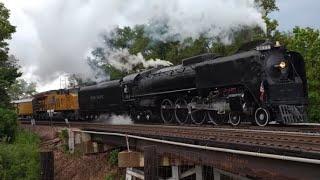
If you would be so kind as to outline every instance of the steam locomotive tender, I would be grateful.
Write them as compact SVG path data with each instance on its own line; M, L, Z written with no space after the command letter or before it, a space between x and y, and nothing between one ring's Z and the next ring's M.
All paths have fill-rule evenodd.
M104 114L119 113L123 113L126 111L125 107L122 103L122 89L120 86L119 80L113 80L115 81L110 81L95 85L80 88L80 91L78 93L80 111L80 115L82 119L88 120L92 120L97 119L100 115Z
M165 123L176 123L183 124L187 123L202 124L208 122L215 124L228 122L236 126L242 121L250 121L260 126L265 126L271 121L276 121L284 124L306 122L307 86L303 57L298 53L290 51L279 45L268 42L256 42L247 45L242 48L234 55L223 57L213 54L205 54L185 59L180 65L169 67L160 67L129 75L119 80L106 84L102 88L98 85L89 91L85 88L79 92L79 102L81 111L88 115L97 115L107 109L107 104L112 104L113 110L129 111L133 121L145 121L160 120ZM101 96L105 92L111 92L107 94L118 100L115 101L102 100L108 95ZM94 106L89 109L84 106L94 102ZM82 103L82 98L87 99L86 103ZM83 98L81 91L85 92ZM99 93L96 91L100 88Z

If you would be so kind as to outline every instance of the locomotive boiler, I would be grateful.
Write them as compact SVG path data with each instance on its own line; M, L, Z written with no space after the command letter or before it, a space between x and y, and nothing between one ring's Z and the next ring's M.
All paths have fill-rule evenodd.
M206 54L186 59L180 65L169 67L160 67L141 72L124 77L119 82L122 88L122 100L129 111L134 121L148 121L155 120L160 118L164 123L177 123L181 124L190 123L201 124L206 122L210 122L216 124L227 122L237 126L241 121L249 121L263 127L273 120L283 124L303 122L306 121L307 89L307 84L303 58L299 53L286 50L283 46L267 42L257 42L248 44L240 49L236 54L229 56L223 57L213 54Z

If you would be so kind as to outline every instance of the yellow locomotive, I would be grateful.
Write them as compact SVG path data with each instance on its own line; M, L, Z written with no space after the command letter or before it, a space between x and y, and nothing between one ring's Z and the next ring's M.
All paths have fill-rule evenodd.
M78 118L78 109L79 111L78 97L77 90L75 89L60 89L58 90L53 90L45 92L40 93L35 95L32 101L33 109L33 117L38 120L46 120L50 118L48 112L53 112L53 118L56 119L64 119L66 118L70 120L77 120Z
M15 108L18 115L19 119L31 119L33 115L33 109L32 102L32 98L30 98L28 99L16 100L11 102Z

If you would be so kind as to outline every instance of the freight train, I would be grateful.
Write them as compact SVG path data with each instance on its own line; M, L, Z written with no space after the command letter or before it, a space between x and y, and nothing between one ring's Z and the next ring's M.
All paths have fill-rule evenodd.
M65 106L65 110L69 113L59 111L64 115L76 119L93 120L106 113L129 114L134 122L155 122L183 124L191 123L199 125L206 123L218 124L227 123L236 126L243 122L251 122L259 126L266 126L271 120L283 124L298 123L307 121L306 113L307 101L307 83L303 57L299 53L290 51L276 43L256 41L247 44L242 47L234 55L222 57L216 54L205 54L185 59L179 65L167 67L159 67L128 75L120 79L86 87L80 88L77 95L78 101L73 99L73 106ZM47 107L42 110L38 107L33 109L34 116L44 118L46 108L49 107L48 103L44 103L38 99L44 96L50 100L50 96L41 94L34 97L34 106L38 104ZM58 110L58 106L53 108Z

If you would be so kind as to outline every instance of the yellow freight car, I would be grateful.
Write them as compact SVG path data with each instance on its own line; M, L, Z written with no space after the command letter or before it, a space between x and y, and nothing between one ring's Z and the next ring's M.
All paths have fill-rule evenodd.
M28 99L26 99L16 100L11 102L14 106L16 109L16 111L18 115L19 119L31 119L33 114L32 98Z
M70 120L74 120L78 119L78 112L79 108L78 101L78 97L77 90L69 90L61 89L59 90L53 90L41 93L38 94L34 96L33 103L34 115L35 119L46 120L50 119L48 111L53 111L53 118L56 119L64 119L66 118Z

